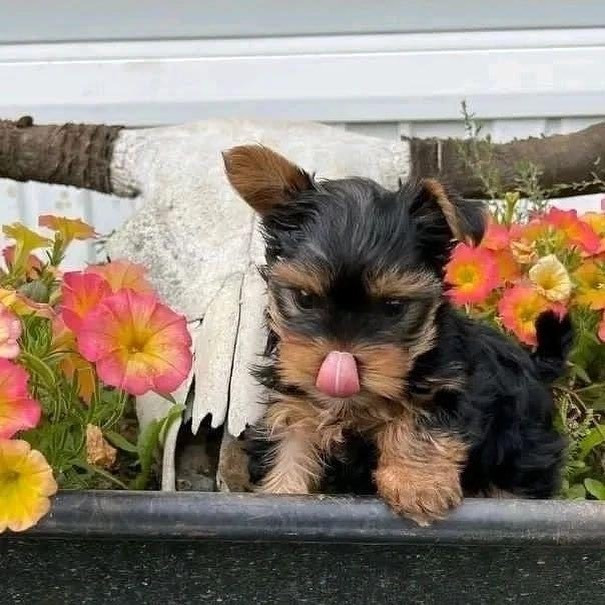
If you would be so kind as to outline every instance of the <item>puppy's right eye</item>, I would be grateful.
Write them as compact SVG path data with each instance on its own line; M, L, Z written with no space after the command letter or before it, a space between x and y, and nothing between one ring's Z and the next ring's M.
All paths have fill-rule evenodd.
M302 290L294 290L294 295L295 301L298 307L305 310L311 309L317 306L318 297L314 294L307 291L300 289Z
M398 317L402 315L407 308L407 301L401 299L386 299L382 301L382 307L385 314L390 317Z

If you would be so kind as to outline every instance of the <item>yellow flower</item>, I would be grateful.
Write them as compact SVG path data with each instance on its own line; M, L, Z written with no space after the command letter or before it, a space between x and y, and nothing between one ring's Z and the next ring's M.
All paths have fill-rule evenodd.
M567 300L571 293L572 284L569 274L564 266L555 255L551 254L540 259L529 271L529 275L530 279L536 286L537 291L551 301L556 302L563 302Z
M49 247L53 242L49 239L41 236L20 223L14 223L2 227L3 232L6 236L15 240L15 244L14 263L17 267L24 263L32 251L39 248Z
M50 305L43 303L36 303L15 290L0 288L0 303L11 310L17 315L21 316L30 315L34 315L40 317L49 318L53 318L53 311Z
M85 240L95 237L95 232L93 228L79 219L72 219L50 215L41 215L39 218L39 226L48 228L58 233L62 241L65 246L73 240Z
M573 276L578 284L577 295L576 299L578 303L589 307L596 310L605 309L605 272L602 265L594 261L586 261L574 272Z
M31 449L29 443L21 440L0 439L0 534L7 529L18 532L23 531L33 526L49 511L50 505L49 498L57 492L57 486L52 471L45 458L40 452Z

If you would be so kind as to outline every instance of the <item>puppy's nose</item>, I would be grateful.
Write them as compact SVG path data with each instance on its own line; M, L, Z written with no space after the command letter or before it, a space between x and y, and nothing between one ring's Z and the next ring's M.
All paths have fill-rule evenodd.
M316 386L319 391L331 397L343 398L350 397L356 394L360 391L359 375L356 361L352 354L347 352L333 351L326 356L321 366L316 379Z

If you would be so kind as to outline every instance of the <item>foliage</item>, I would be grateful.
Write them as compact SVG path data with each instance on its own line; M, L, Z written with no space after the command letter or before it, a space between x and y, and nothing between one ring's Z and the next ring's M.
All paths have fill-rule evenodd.
M502 180L492 164L492 143L489 137L481 137L481 129L463 104L463 112L469 144L459 147L464 161L481 183L489 199L491 218L487 234L478 249L460 243L454 250L446 274L452 300L473 316L489 322L510 334L528 348L536 346L535 319L547 308L560 314L569 313L574 327L575 337L566 375L554 385L553 391L557 407L557 427L568 437L569 447L561 497L605 500L605 212L586 213L580 216L574 211L565 212L551 206L551 199L564 189L573 189L580 192L589 185L605 184L596 171L600 162L595 162L595 170L583 183L558 185L547 190L540 186L540 167L526 163L517 166L517 186L513 191L502 190Z
M48 509L48 499L57 489L112 488L144 489L150 485L156 451L169 424L182 413L183 407L174 403L170 394L186 377L191 366L190 339L184 319L160 303L139 265L120 260L64 274L59 268L71 241L94 238L93 228L78 220L42 215L39 225L54 232L52 238L44 237L18 223L4 226L4 234L15 241L3 251L5 269L0 269L0 451L7 452L0 463L0 532L7 528L22 530L34 524ZM138 435L133 397L151 390L158 392L174 404L164 421L155 421ZM41 494L31 505L27 515L27 498L35 492ZM44 494L37 490L35 481L44 486Z

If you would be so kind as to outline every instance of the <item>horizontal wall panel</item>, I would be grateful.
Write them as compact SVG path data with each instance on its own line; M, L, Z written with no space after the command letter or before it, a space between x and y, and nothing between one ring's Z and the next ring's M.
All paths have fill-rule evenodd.
M118 45L107 43L71 45L0 45L0 81L7 83L0 96L0 115L11 118L30 113L38 121L96 121L152 125L227 116L355 122L448 121L459 119L461 100L466 99L473 111L483 118L562 118L602 115L605 83L599 75L605 62L605 28L519 31L430 34L300 38L131 42Z
M564 0L510 0L504 4L478 0L382 0L375 2L364 0L323 0L319 2L290 2L282 0L180 0L176 2L161 0L107 0L100 2L69 0L28 0L24 2L0 0L0 42L38 42L42 41L233 37L247 37L326 34L363 34L367 33L459 30L591 27L605 24L605 6L597 0L583 0L580 4Z

